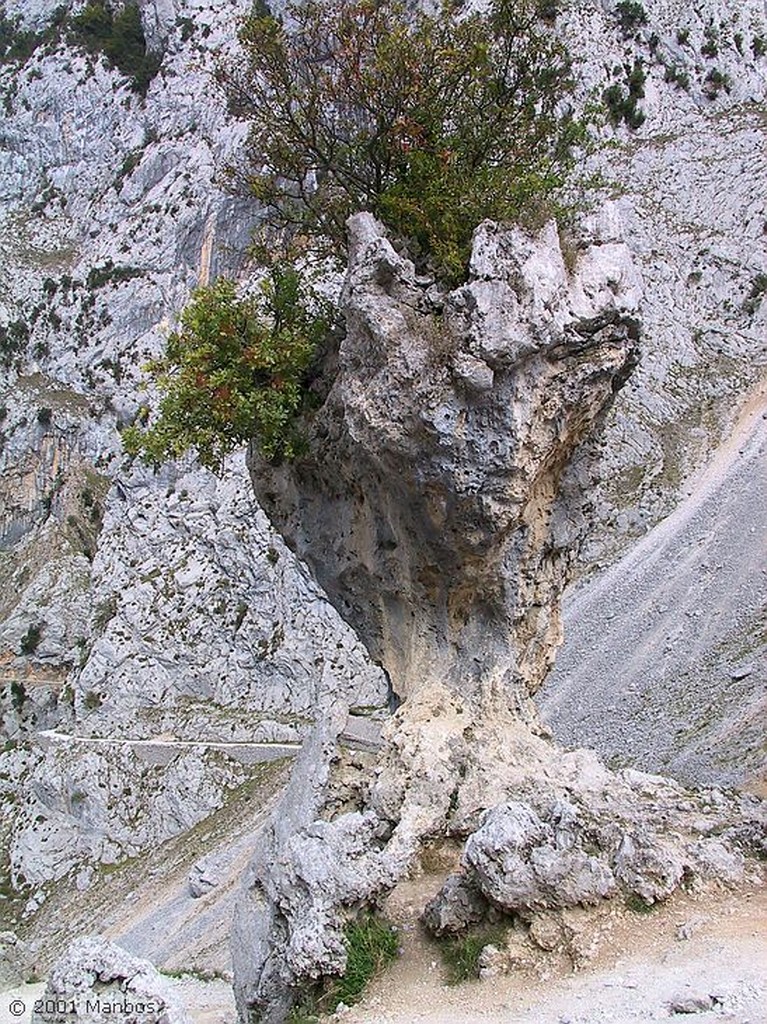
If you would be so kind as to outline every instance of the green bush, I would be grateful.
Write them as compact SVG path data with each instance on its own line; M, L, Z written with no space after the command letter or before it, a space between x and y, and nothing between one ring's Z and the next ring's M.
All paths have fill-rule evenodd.
M30 327L23 321L17 320L5 325L0 325L0 364L9 367L17 362L30 338Z
M633 0L621 0L615 8L621 30L624 36L629 36L635 33L640 26L647 23L647 14L642 4Z
M20 641L20 652L24 655L30 655L37 649L42 635L42 629L40 624L31 624L26 632Z
M643 98L645 94L646 75L641 63L638 59L631 68L627 68L626 89L615 82L603 92L603 99L607 108L610 119L616 127L623 120L630 129L637 129L645 122L645 116L638 106L639 100Z
M91 53L103 53L111 63L132 80L133 89L144 96L151 81L158 70L161 57L148 53L138 5L134 0L115 12L105 0L92 0L81 13L70 20L70 27L73 40Z
M715 58L719 52L719 33L717 28L710 22L704 29L704 33L705 41L701 48L701 54L710 59Z
M274 266L259 296L239 299L233 282L224 280L197 290L181 317L180 328L170 336L165 357L149 365L162 395L157 420L145 430L136 425L123 431L123 443L128 453L141 455L146 462L157 465L194 448L203 464L216 469L231 449L256 438L265 457L274 460L294 458L302 446L295 420L306 406L308 373L320 345L329 330L330 319L325 306L312 299L294 268Z
M664 78L665 82L674 84L685 91L689 89L690 81L689 74L680 67L673 64L664 64L665 71Z
M11 701L12 705L18 714L20 713L27 698L26 688L21 680L13 680L10 685Z
M729 76L714 68L709 71L705 77L703 83L703 90L707 97L712 100L716 98L722 90L729 93L731 88L731 81Z
M261 10L245 20L240 33L244 57L239 65L218 71L234 112L251 123L243 166L231 173L265 206L270 224L283 231L325 241L329 252L345 251L347 216L364 208L378 217L414 259L452 285L464 276L473 230L485 217L506 222L538 217L571 166L574 145L585 140L585 126L575 119L567 101L573 85L567 51L541 21L552 12L533 0L492 0L488 12L457 17L455 5L447 2L437 14L429 14L397 0L312 0L289 6L284 20Z
M39 32L24 30L18 17L12 19L8 17L3 4L0 2L0 65L14 63L25 64L38 48L57 41L62 27L65 22L67 13L66 7L62 6L54 10L46 27Z

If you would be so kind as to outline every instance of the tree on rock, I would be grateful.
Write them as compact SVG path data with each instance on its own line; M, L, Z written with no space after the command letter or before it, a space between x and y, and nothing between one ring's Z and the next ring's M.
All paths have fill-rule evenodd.
M360 209L372 212L408 250L408 254L452 284L464 275L473 229L483 220L514 221L539 216L570 167L573 145L584 138L584 125L574 118L566 100L573 86L565 46L551 34L533 0L493 0L487 12L465 14L447 2L437 14L409 10L400 0L314 0L289 6L283 18L261 9L245 20L240 33L243 52L239 64L219 69L234 112L251 123L243 164L233 174L266 207L270 225L326 242L331 252L344 251L346 218Z

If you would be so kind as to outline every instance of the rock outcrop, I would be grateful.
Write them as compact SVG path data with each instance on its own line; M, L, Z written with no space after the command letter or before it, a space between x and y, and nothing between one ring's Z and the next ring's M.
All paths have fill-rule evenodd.
M695 797L677 785L640 773L613 774L585 751L565 753L542 736L529 700L548 670L559 635L559 598L587 524L583 509L593 465L588 443L636 362L641 284L626 248L614 240L586 245L568 270L552 223L534 237L485 224L476 231L469 282L447 296L415 276L412 265L397 255L371 216L362 213L350 220L350 266L342 297L347 329L326 403L311 422L307 455L289 466L269 467L250 452L256 494L292 547L311 565L335 604L385 667L403 704L384 728L382 749L352 808L338 800L338 724L315 734L312 756L299 760L282 808L251 866L234 931L235 988L242 1020L280 1024L300 987L345 969L344 923L362 906L375 905L409 870L424 839L448 835L466 840L461 873L450 880L424 916L436 932L467 926L494 907L543 929L549 915L621 896L650 904L704 879L739 880L744 876L744 850L762 850L767 816L756 798Z
M118 946L98 937L76 939L50 972L45 992L40 1000L41 1008L32 1013L32 1024L62 1024L73 1021L83 1024L99 1024L112 1017L138 1024L189 1024L189 1017L175 996L168 981L162 978L150 962L133 957Z
M312 761L300 760L283 811L251 867L249 899L241 910L233 945L240 1012L245 1019L282 1020L295 984L344 969L343 909L374 901L403 875L423 838L477 817L500 786L480 786L482 772L501 771L498 742L485 747L479 736L488 727L506 734L515 759L522 744L536 742L523 721L535 726L529 698L546 672L559 634L558 601L584 521L568 482L575 453L596 427L636 361L641 284L624 246L589 247L570 273L564 263L555 225L549 224L535 237L485 224L476 232L469 283L446 296L417 276L411 263L397 255L373 217L363 213L350 219L350 265L342 299L347 325L332 389L310 428L308 456L275 469L252 456L253 484L262 503L298 554L308 561L337 607L380 659L404 705L386 729L384 748L362 809L328 818L337 727L316 744Z
M350 219L350 268L342 299L347 328L338 357L339 370L324 406L309 426L310 456L276 470L252 453L252 475L257 497L292 548L309 564L333 603L388 672L396 693L405 698L435 680L481 702L497 687L522 704L543 680L559 637L558 599L583 522L576 500L561 501L572 456L594 429L636 362L640 281L625 245L592 244L569 274L553 222L534 237L484 224L476 233L469 283L446 296L416 277L413 265L396 253L372 218L362 214Z

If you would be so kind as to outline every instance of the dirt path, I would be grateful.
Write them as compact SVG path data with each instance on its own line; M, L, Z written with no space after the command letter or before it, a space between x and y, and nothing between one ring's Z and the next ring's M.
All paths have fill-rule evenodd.
M761 887L736 895L723 893L712 896L686 896L645 916L622 911L614 920L608 938L595 960L577 975L559 966L450 987L443 985L439 952L422 937L412 921L403 920L404 955L390 971L374 983L364 1001L343 1015L344 1024L596 1024L628 1024L650 1020L689 1019L699 1023L727 1020L736 1024L765 1024L767 1020L767 890ZM716 1001L711 1009L688 1017L669 1014L673 1001L694 998L705 1000L713 996ZM686 940L678 938L680 926L686 925L691 934Z

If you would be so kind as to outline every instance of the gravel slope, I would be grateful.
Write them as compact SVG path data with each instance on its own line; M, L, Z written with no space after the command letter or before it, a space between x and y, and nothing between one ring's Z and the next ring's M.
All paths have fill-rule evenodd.
M537 699L544 719L561 742L593 747L613 763L668 773L689 784L749 784L760 789L767 774L765 727L767 718L767 384L762 382L745 404L733 432L701 473L688 484L682 504L607 572L582 584L565 603L565 640L555 668Z

